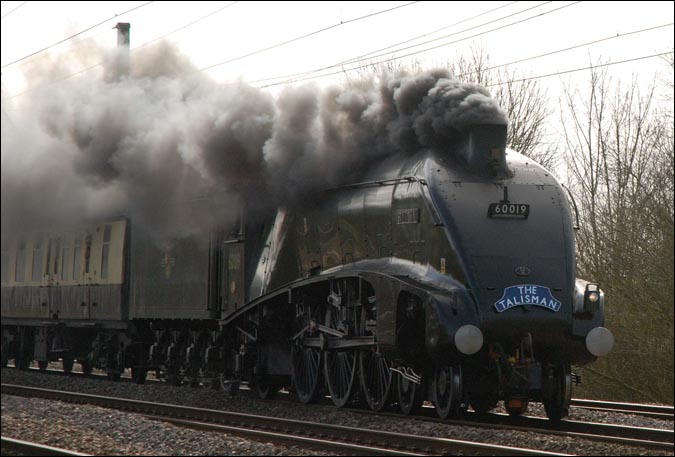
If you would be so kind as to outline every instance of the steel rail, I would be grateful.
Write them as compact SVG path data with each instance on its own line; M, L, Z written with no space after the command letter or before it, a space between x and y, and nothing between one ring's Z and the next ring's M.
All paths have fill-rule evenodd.
M479 414L471 412L466 412L463 420L443 420L437 417L433 407L424 407L421 415L407 416L417 420L463 426L499 429L562 436L578 437L601 442L609 442L623 445L670 451L674 452L673 437L673 430L647 428L610 424L565 420L555 423L543 418L533 417L513 417L500 413ZM401 417L401 413L385 412L377 412L378 415L390 417ZM350 409L351 412L363 414L374 414L368 409Z
M17 453L22 455L37 456L88 456L92 454L87 454L55 447L2 436L1 439L1 444L2 454L6 456L6 453Z
M675 418L675 407L666 405L657 405L600 400L572 398L570 402L570 406L587 409L594 410L632 414L636 414L648 417L673 421ZM86 375L80 371L63 372L62 370L51 368L44 370L40 370L36 367L29 367L28 371L52 374L69 375L85 377L95 379L108 379L105 374L101 374L93 373ZM127 382L132 382L130 375L122 374L121 380ZM146 381L157 382L162 381L154 378L147 378ZM318 344L310 344L307 346L318 346Z
M583 399L572 399L570 405L575 407L594 410L616 412L627 414L635 414L648 417L673 421L675 418L675 409L673 406L630 403L599 400Z
M147 418L201 431L225 433L268 442L280 443L325 451L347 453L353 455L362 455L367 456L376 455L399 456L414 456L429 455L422 453L414 453L392 449L341 442L324 439L301 436L294 434L223 425L206 422L181 419L165 416L146 416Z
M673 452L675 448L673 443L675 434L672 429L663 429L591 422L572 420L564 420L557 422L552 422L547 419L527 416L519 417L512 417L506 414L495 413L480 415L474 413L466 416L469 424L484 424L488 426L499 426L509 429L581 437L594 440L665 450ZM461 421L466 426L467 421Z
M556 424L544 419L532 417L510 417L502 414L478 415L467 413L468 422L464 421L441 421L446 423L450 422L460 425L487 427L494 427L529 432L545 433L568 436L574 436L594 440L670 451L674 451L673 440L673 430L668 430L620 425L565 420ZM619 413L634 413L648 415L654 415L659 418L671 411L670 420L672 420L672 406L649 405L581 399L572 399L572 405L582 408L587 407L591 409L606 409L599 406L606 406L608 411ZM400 418L399 414L386 413L380 412L380 414L389 415ZM369 414L369 410L350 410ZM418 417L422 419L429 420L429 418ZM123 379L128 382L132 379ZM74 375L82 375L80 372ZM434 420L440 422L439 418Z
M27 396L94 405L154 416L169 417L173 420L181 420L234 427L283 433L285 439L302 434L302 439L312 438L365 446L375 452L395 455L417 453L445 455L459 452L474 455L537 455L541 456L568 455L545 451L434 437L430 437L335 425L206 409L85 394L2 384L1 388L3 394Z

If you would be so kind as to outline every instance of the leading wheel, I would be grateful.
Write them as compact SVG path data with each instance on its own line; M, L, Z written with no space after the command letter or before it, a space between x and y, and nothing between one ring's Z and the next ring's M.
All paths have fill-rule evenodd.
M463 404L463 380L460 366L443 366L436 368L435 372L434 383L435 405L438 415L443 419L460 417L466 408Z
M571 374L569 366L565 364L548 366L543 369L542 399L546 413L550 420L554 421L558 421L569 414L569 405L571 397Z

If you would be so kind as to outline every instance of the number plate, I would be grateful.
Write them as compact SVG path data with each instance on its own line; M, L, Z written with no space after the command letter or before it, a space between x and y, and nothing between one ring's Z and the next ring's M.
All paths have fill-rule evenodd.
M528 218L530 210L530 204L504 203L491 203L488 208L488 217L524 218Z

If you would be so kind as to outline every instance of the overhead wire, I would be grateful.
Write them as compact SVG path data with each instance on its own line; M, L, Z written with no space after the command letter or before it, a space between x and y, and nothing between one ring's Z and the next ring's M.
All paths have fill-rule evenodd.
M140 48L153 43L172 34L184 29L219 12L232 6L240 2L234 1L226 5L215 10L208 14L197 19L181 27L142 44L131 49L131 53L132 52ZM93 68L102 64L104 62L100 62L96 64L74 74L73 76ZM108 33L107 31L103 31L96 35L87 38L86 40L92 39L98 36L102 33ZM28 60L13 68L19 68L28 62L33 60Z
M476 29L526 12L543 6L553 2L551 1L547 1L525 9L487 22L470 27L466 29L442 36L413 45L397 49L389 52L398 52L417 47L434 42ZM339 65L351 63L359 61L363 58L391 48L420 38L427 35L425 35L415 38L368 53L364 55L341 62ZM375 55L370 58L377 58L389 54L389 53ZM580 0L575 3L579 3L582 1Z
M562 71L541 75L519 79L499 82L486 85L488 87L513 83L521 82L553 76L556 76L590 69L610 66L657 57L673 54L675 51L670 51L666 52L649 55L633 58L615 62L610 62L603 64L597 64L585 67Z
M501 67L552 55L585 46L621 37L632 35L674 25L672 23L665 24L615 35L541 54L498 65L485 69L489 70ZM309 79L315 79L349 71L354 71L367 66L374 65L406 57L440 47L439 45L434 47L422 50L407 55L381 61L347 69L343 69L338 72L315 76L307 78L261 86L262 88ZM145 43L135 49L151 43L155 41L192 25L236 3L233 2L225 6L163 36ZM561 9L581 2L574 2L574 3L527 18L504 26L489 30L475 36L481 35L529 20ZM539 76L510 81L511 82L517 82L585 70L594 67L586 67L547 74ZM664 53L645 56L597 66L605 66L618 64L660 56L671 54L667 52ZM87 71L99 65L100 63L47 84L48 85L64 80ZM19 96L38 88L32 88L8 98L11 99ZM475 37L473 36L440 45L444 46ZM466 76L473 73L469 72L458 76ZM505 84L509 82L508 81L490 85ZM264 80L281 78L268 78ZM513 2L505 6L515 3Z
M131 50L132 52L137 49L153 43L170 35L193 25L205 19L238 3L238 1L234 1L207 14L181 27L142 44L138 46Z
M379 11L366 15L340 22L336 24L320 29L311 32L271 46L255 51L227 60L201 68L200 71L204 71L219 66L236 61L274 49L309 37L335 28L344 25L375 16L389 12L415 4L420 2L418 1L414 1L405 4Z
M654 30L675 25L675 23L669 23L624 33L618 33L611 36L579 44L554 51L549 52L497 65L482 69L479 71L488 71L503 67L552 55L590 45L614 39ZM456 75L454 76L459 77L468 76L479 72L477 71L473 71Z
M345 21L343 21L330 27L318 30L306 35L260 50L250 54L251 55L289 43L336 27L342 25L378 15L414 4L420 1L414 1L405 4L372 13ZM33 88L28 89L5 99L9 100L46 85L50 85L80 74L102 65L102 61L96 64L72 74L46 84ZM185 26L164 35L160 39L196 23L238 2L234 2L200 18ZM150 43L159 39L157 38L143 44L131 50L131 52ZM201 69L201 71L229 62L230 61L217 64ZM249 56L247 55L232 60L236 60Z
M195 20L184 26L142 44L130 50L131 53L138 49L154 42L160 39L182 30L199 22L239 2L238 1L234 1L207 14ZM47 83L36 86L6 98L7 101L43 87L51 85L81 74L93 69L103 64L103 62L99 62L76 72Z
M23 2L17 6L7 13L3 15L2 16L0 19L3 19L11 14L23 6L27 3L29 2L25 1Z
M154 2L154 1L149 1L143 4L130 9L122 13L115 15L72 35L46 47L20 58L2 66L3 69L9 66L22 61L28 58L36 55L65 42L97 27L117 17L131 12L148 5Z
M570 7L582 2L580 0L524 19L523 19L485 31L470 36L417 51L400 56L393 57L376 62L370 62L359 66L328 73L322 75L305 78L300 78L287 82L279 82L261 86L258 88L263 88L311 79L334 75L349 71L353 71L370 66L377 65L411 56L463 41L516 25ZM378 55L373 58L381 57L384 55ZM448 36L439 38L440 40ZM438 40L429 40L433 42ZM326 68L335 68L332 66Z
M257 83L275 79L300 77L307 76L314 73L328 69L338 67L354 60L358 60L372 54L403 44L428 36L432 35L442 30L444 30L485 15L512 5L519 2L517 1L513 1L509 3L489 10L482 13L462 20L425 34L414 37L392 45L364 54L360 56L343 61L315 70L305 71L287 75L250 81L250 83Z
M93 42L102 35L109 33L109 30L101 30L100 32L93 34L72 43L71 44L68 52L71 52L77 49L86 45L91 42ZM15 71L22 71L21 69L26 65L28 65L37 61L44 57L49 56L49 54L44 54L40 55L37 55L30 58L24 60L14 65L10 68L4 69L3 73L7 73Z

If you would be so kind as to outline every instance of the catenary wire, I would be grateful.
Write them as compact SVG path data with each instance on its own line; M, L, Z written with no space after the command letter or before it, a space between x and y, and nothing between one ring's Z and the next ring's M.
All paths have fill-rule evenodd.
M384 54L377 54L371 58L376 58L388 54L391 52L399 52L434 42L480 28L481 27L521 14L546 5L553 2L551 1L547 1L542 3L508 15L474 26L429 40L413 45L397 49ZM419 37L402 42L398 44L389 46L349 60L341 62L339 65L351 63L359 61L363 58L405 43L421 38ZM580 0L573 4L579 3L582 1ZM550 11L556 11L555 9Z
M673 54L674 51L669 51L667 52L659 53L650 55L633 58L615 62L610 62L603 64L591 65L586 67L568 70L525 78L494 83L486 85L486 87L522 82L535 79L539 79L552 76L556 76L575 72L597 68L605 67L636 61Z
M2 66L1 68L5 68L9 66L22 61L30 57L34 56L47 50L53 47L63 43L71 39L97 27L119 16L121 16L148 5L149 4L155 1L149 1L141 5L135 7L124 12L113 16L83 30L77 33L46 47L27 55Z
M278 47L282 45L335 27L391 11L417 3L417 1L402 5L355 18L345 21L343 21L339 24L313 32L307 35L282 43L278 44L273 47ZM53 84L83 73L102 65L102 61L91 66L72 74L51 82L32 88L30 88L22 92L5 99L9 100L27 93L45 86ZM232 5L237 2L233 2L225 7L223 7L185 26L159 37L162 38L183 29L212 15ZM154 39L131 50L132 52L158 39ZM228 62L223 62L200 70L201 71ZM271 47L263 50L257 51L254 53L262 52L268 49L271 49ZM245 56L239 57L244 59Z
M614 39L649 31L655 30L666 27L675 25L675 23L670 23L651 27L639 30L624 33L620 33L604 38L595 40L561 49L525 58L514 61L493 66L480 70L481 71L488 71L507 66L544 57L590 45ZM476 73L479 71L474 71L455 75L458 77L468 76Z
M287 82L285 81L259 86L259 88L264 88L278 85L287 84L290 82L297 82L305 80L314 79L337 74L349 71L352 71L370 66L377 65L411 56L453 44L483 35L531 20L563 9L580 3L580 0L572 3L514 22L485 31L478 33L474 35L456 40L431 47L403 55L404 56L393 57L376 62L372 62L347 69L341 69L337 71L321 75L304 78L298 78ZM383 56L375 56L374 58Z
M47 83L27 89L10 97L5 98L7 101L33 91L68 79L86 72L102 65L104 62L99 62L95 64L71 74ZM197 19L188 24L173 31L165 34L158 38L153 39L138 46L130 50L131 53L138 49L154 42L197 23L198 22L211 16L239 2L235 1L223 7L217 9L208 14Z
M637 34L675 25L674 22L669 23L623 33L619 33L603 38L548 52L536 55L501 64L496 65L480 70L481 71L488 71L507 66L532 60L557 54L582 47L587 46L614 39ZM478 72L479 71L475 71L454 75L459 78L460 77L469 76ZM256 81L251 81L250 83L260 82L272 79L279 79L277 78L268 78ZM295 82L293 81L289 81L288 83Z
M390 46L373 51L351 59L333 64L329 66L314 70L305 71L287 75L250 81L251 84L277 79L282 79L301 77L307 76L317 72L332 68L335 68L352 61L360 59L372 54L422 38L463 23L517 3L517 0L474 16L462 20L428 33L411 38Z
M219 66L239 60L258 54L262 53L275 48L280 47L285 45L332 29L337 27L368 18L419 3L419 1L414 1L405 4L390 8L366 15L344 21L309 33L259 50L224 61L201 68L200 71L204 71Z
M238 1L234 1L209 13L185 25L154 39L153 39L138 46L131 50L132 52L137 49L153 43L170 35L193 25L205 19L238 3Z
M132 49L131 52L137 49L153 43L172 34L184 29L219 12L232 6L240 2L234 1L209 13L199 18L192 22L172 31L154 39L144 43ZM78 72L58 80L56 81L60 81L69 77L77 75L96 67L102 64L102 61L96 64ZM22 64L15 67L16 69L28 62L23 62ZM88 39L98 36L99 34L92 37L88 37ZM104 31L100 33L107 33L107 31ZM33 60L29 60L29 62Z
M2 16L0 19L3 19L11 14L23 6L27 3L29 2L25 1L19 5L14 8L10 11L3 15Z
M635 34L673 25L672 23L662 25L620 34L565 48L538 55L521 59L511 62L490 67L489 70L542 57L551 55L591 44L616 38ZM540 78L561 74L569 73L588 69L594 67L585 67L582 68L543 75L536 77L526 78L518 80L506 81L498 84L506 84L510 82L517 82ZM653 57L667 55L673 52L665 53L625 60L618 62L611 63L597 66L606 66L629 62L636 60L640 60ZM47 84L52 84L84 72L93 68L101 64L97 64L73 74ZM40 87L35 87L8 98L10 99L14 98L36 89ZM331 75L335 73L331 73L305 79L313 79ZM352 71L364 67L362 66L344 70L345 71ZM198 20L203 19L215 13L212 13ZM468 73L457 76L465 76L472 73ZM194 24L197 20L187 26ZM174 31L174 32L183 29L181 28ZM281 83L277 83L272 85L283 84ZM269 86L260 86L264 88ZM387 59L391 61L395 59ZM344 71L341 71L336 73L341 73ZM267 78L271 80L275 78ZM419 51L424 52L425 50Z

